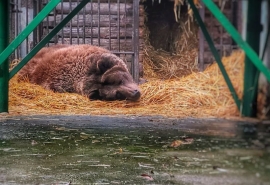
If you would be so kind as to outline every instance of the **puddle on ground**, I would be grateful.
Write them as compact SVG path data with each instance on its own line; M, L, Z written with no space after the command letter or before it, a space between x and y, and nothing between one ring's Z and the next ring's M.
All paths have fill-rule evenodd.
M163 130L152 128L112 128L108 129L102 128L69 128L62 125L49 125L27 124L18 126L1 123L0 128L0 184L33 184L37 185L46 184L94 184L98 185L109 184L162 184L166 185L173 184L205 184L210 185L223 184L230 185L241 184L245 185L264 184L270 184L270 151L262 140L257 138L259 136L224 138L216 136L205 136L192 133L185 133L178 130Z

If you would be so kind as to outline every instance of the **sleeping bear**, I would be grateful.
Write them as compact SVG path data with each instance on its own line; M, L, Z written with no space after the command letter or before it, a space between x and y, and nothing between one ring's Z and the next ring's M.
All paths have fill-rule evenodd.
M29 82L40 85L46 89L56 92L64 92L77 93L86 96L92 100L127 100L136 101L140 99L141 93L138 85L134 82L132 77L128 70L124 61L109 51L103 48L95 46L83 44L84 45L57 45L41 49L22 69L18 74L18 79L20 80L29 79Z

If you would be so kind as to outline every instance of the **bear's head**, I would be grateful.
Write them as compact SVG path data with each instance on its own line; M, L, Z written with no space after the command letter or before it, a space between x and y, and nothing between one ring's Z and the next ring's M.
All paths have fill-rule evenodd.
M136 101L140 99L141 93L138 85L134 82L132 77L127 68L126 64L120 58L113 54L109 53L105 53L100 56L100 58L97 62L96 67L99 78L99 83L98 88L95 92L90 98L94 99L109 100L109 101L114 100L125 100Z

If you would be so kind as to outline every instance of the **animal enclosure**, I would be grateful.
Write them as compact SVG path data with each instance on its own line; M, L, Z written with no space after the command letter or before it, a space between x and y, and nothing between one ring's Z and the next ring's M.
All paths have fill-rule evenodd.
M169 0L153 1L148 0L140 2L140 5L135 8L134 1L124 1L125 5L121 5L122 1L108 1L99 0L92 1L62 30L52 39L48 45L59 43L69 43L73 44L82 43L87 43L100 45L106 43L103 47L107 47L124 59L131 67L131 72L138 68L134 67L136 56L142 55L138 59L143 62L145 77L149 79L149 83L142 85L145 92L143 101L146 101L143 105L156 104L159 108L155 109L156 113L161 113L160 107L160 103L168 100L168 95L173 92L177 95L183 90L181 85L167 79L172 79L178 82L186 78L178 78L193 73L189 77L191 80L189 87L196 87L194 92L199 92L196 96L202 96L197 100L190 98L191 105L194 104L199 107L204 103L209 102L209 98L204 98L207 95L213 96L213 93L205 93L203 88L200 93L197 88L202 85L194 72L198 71L198 63L202 70L211 63L204 62L206 57L213 62L207 53L207 46L199 31L196 21L190 17L187 3L180 6L180 17L179 22L176 22L174 12L174 2ZM21 45L21 49L14 52L21 55L24 48L26 53L56 25L79 1L69 0L71 1L62 1L58 7L53 11L50 14L28 39ZM12 22L10 29L14 36L20 32L18 25L22 23L23 17L26 17L26 25L31 19L48 1L23 1L15 0L13 6L11 14ZM219 43L219 50L221 55L228 55L235 47L229 35L217 28L219 23L209 21L209 13L205 12L205 21L209 30L214 39L215 44ZM234 102L230 101L229 109L222 111L218 108L218 114L224 115L229 110L234 110L233 115L238 115L238 111L235 108ZM171 99L175 104L168 106L170 110L163 108L166 112L171 113L173 108L176 112L179 102L174 95ZM108 7L109 15L106 17L116 17L106 22L101 13L103 12L102 3ZM120 21L129 16L131 8L133 9L132 16L133 21L129 23ZM227 86L220 84L217 88L217 99ZM135 20L137 20L138 39L136 44L133 31L135 30ZM213 84L219 84L215 81L212 81L208 78L203 84L208 85L212 89ZM213 73L205 76L214 76L213 80L222 80L222 77L215 77L218 70ZM14 83L15 90L12 96L19 94L19 101L24 95L16 91L16 83ZM225 4L224 11L228 8L229 12L234 9L229 4ZM135 49L131 51L125 50L121 50L121 46L129 47ZM230 63L232 71L237 71L235 63ZM118 105L129 108L131 105L122 104ZM134 8L140 13L135 17ZM141 111L145 113L147 108L144 106ZM243 78L242 76L234 79L237 81ZM168 82L168 88L162 89L167 86L163 82ZM200 11L204 10L203 6L199 7ZM225 1L228 3L235 3L234 1ZM157 94L161 91L165 93L161 95ZM211 103L207 106L220 104ZM183 102L187 102L187 97L185 97ZM221 107L225 106L226 102L224 101ZM195 113L198 114L203 111L199 110ZM16 8L20 3L21 9ZM110 110L118 106L114 106L109 108ZM242 88L241 84L235 86ZM216 31L211 31L211 26ZM123 16L120 12L126 12ZM211 111L217 107L211 107ZM124 11L120 8L125 6ZM225 52L226 47L230 49ZM188 115L185 108L184 113ZM226 17L230 17L228 12ZM88 20L88 25L84 25ZM21 58L18 54L16 58ZM235 58L240 58L237 54ZM99 109L101 104L97 104ZM129 26L133 27L130 31ZM118 8L116 10L110 7ZM240 20L234 22L241 22L241 18ZM228 47L223 46L226 43ZM116 3L115 7L112 3ZM94 15L98 15L96 19ZM25 84L17 84L25 86Z
M143 69L143 62L155 69L155 72L161 75L169 77L186 75L195 70L199 67L202 71L207 66L213 62L213 58L203 36L199 31L196 21L189 15L187 2L178 5L178 10L180 10L179 21L175 22L174 7L175 1L171 0L141 0L139 6L136 0L92 0L59 32L47 45L62 44L66 43L73 44L90 44L100 46L112 51L126 61L133 75L138 77L143 75L147 69ZM42 39L65 17L76 7L80 0L63 0L43 21L26 40L20 46L15 52L10 60L22 58ZM48 0L37 1L35 0L14 0L9 4L11 5L10 12L10 33L11 39L18 35L41 10L48 2ZM222 56L228 56L236 47L231 38L223 29L219 23L215 20L209 11L205 10L203 4L199 9L208 29L212 35L216 46ZM227 0L222 9L226 16L237 26L241 20L239 1ZM166 66L172 66L165 70L160 68ZM218 0L214 1L220 6Z
M49 41L48 46L56 44L89 44L103 47L111 51L122 58L127 63L134 78L138 78L139 70L141 68L139 62L139 38L142 34L142 30L138 27L143 24L143 19L139 17L139 10L143 11L138 5L137 1L123 0L111 0L107 1L101 0L91 0L61 31L57 33L53 39ZM15 53L14 58L22 58L39 42L77 6L81 2L78 0L63 0L43 21L33 33L26 40ZM33 18L48 2L48 0L39 1L15 0L12 5L11 18L12 22L11 27L12 32L11 34L14 38ZM140 43L143 44L142 40Z

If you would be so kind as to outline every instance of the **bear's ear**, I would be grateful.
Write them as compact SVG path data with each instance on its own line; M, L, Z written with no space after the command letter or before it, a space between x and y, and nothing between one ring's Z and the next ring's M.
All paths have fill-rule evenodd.
M98 70L102 73L100 74L103 74L108 70L112 68L115 64L109 57L103 57L97 62L97 66Z

